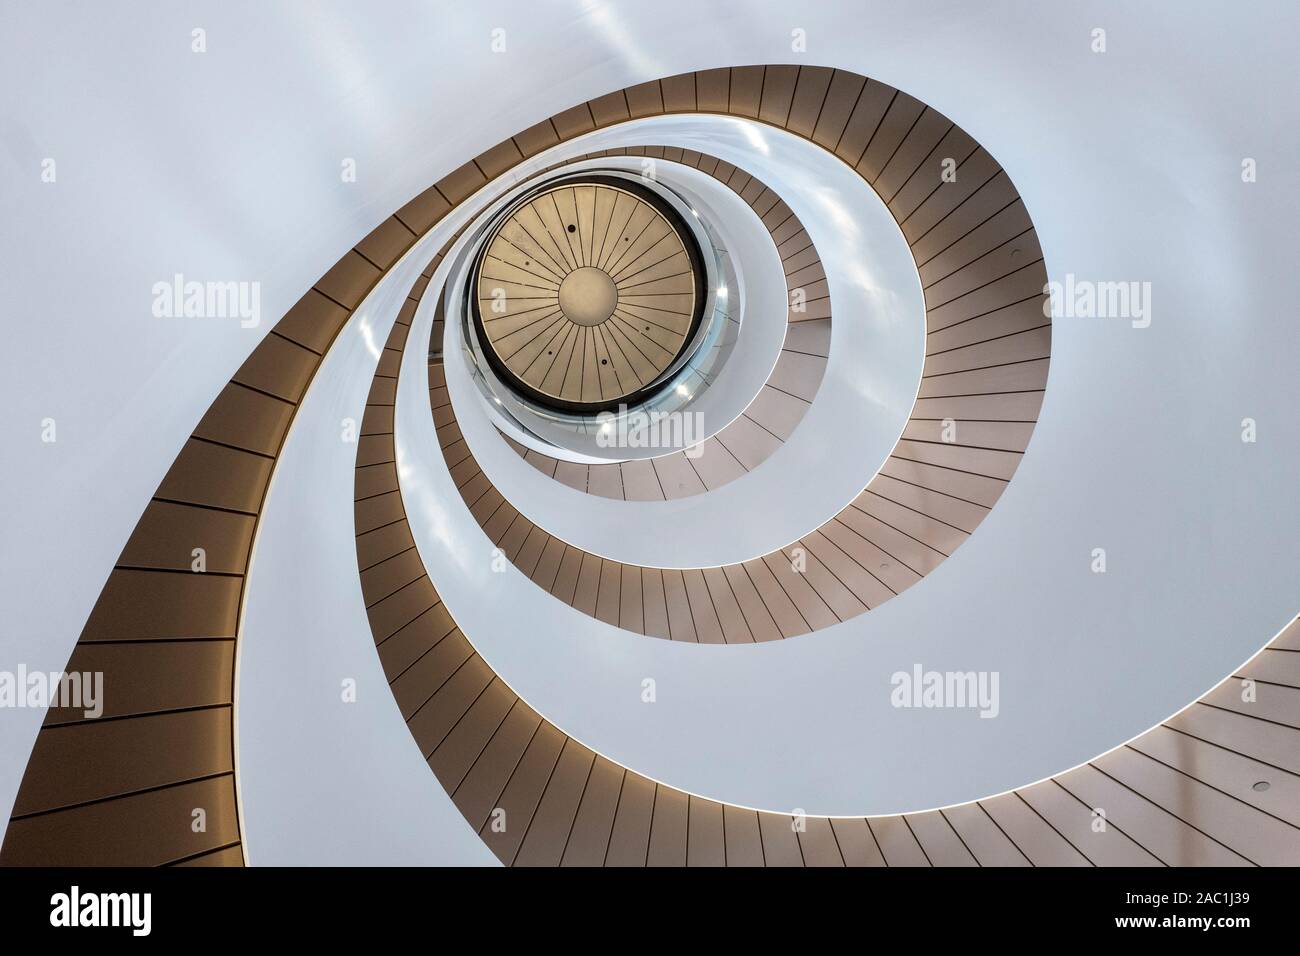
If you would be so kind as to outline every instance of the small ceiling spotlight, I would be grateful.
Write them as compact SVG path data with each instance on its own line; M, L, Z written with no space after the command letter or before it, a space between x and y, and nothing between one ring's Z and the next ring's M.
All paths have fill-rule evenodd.
M1270 783L1267 781L1259 781L1253 784L1252 789L1257 792L1264 792L1270 790Z

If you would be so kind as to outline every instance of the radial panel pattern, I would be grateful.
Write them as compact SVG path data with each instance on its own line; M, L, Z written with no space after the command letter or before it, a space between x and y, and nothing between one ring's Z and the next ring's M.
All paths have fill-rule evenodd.
M482 342L500 373L531 397L572 406L606 406L628 398L650 385L668 369L689 341L698 309L697 268L683 236L663 211L635 191L603 182L566 184L540 193L511 213L491 238L479 268L477 295Z
M587 465L551 457L502 435L505 441L534 468L577 491L618 500L661 500L687 497L713 490L755 469L791 437L819 390L829 357L832 318L829 288L818 252L799 218L778 195L747 171L705 153L661 146L617 148L589 153L568 161L626 156L680 163L715 178L748 204L769 234L780 258L787 287L788 325L781 351L767 382L740 416L699 445L655 458L609 464Z

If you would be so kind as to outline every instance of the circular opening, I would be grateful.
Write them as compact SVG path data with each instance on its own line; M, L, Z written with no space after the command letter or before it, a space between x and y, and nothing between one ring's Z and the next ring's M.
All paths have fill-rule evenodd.
M526 399L569 412L591 413L644 402L694 343L706 303L705 268L693 233L670 204L644 185L619 178L596 176L541 188L511 208L494 228L477 259L471 312L483 353L498 377Z

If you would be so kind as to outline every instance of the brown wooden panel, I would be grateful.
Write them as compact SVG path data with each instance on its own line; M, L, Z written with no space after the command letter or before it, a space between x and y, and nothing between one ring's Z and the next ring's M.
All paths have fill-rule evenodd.
M881 469L882 475L935 491L990 509L1006 486L1005 481L912 461L897 457L890 457Z
M915 171L889 202L890 211L900 223L906 222L911 213L928 198L932 196L944 185L954 185L952 177L960 178L973 170L963 170L963 164L978 148L972 137L956 126L950 128L936 147L920 164Z
M688 796L684 792L660 785L656 789L649 839L647 866L685 866L687 860Z
M391 682L391 690L404 719L409 722L421 709L433 703L436 695L444 686L474 655L473 649L458 630L440 639L433 639L431 648L415 660ZM449 701L435 706L418 727L413 727L412 732L422 747L422 753L429 754L441 741L441 736L431 739L423 732L427 725L431 735L438 730L439 718L444 719ZM474 665L460 683L458 700L463 702L470 685L483 677L483 669ZM486 686L487 680L483 679L479 689Z
M417 233L422 234L428 230L453 207L438 190L436 186L432 186L401 207L395 216Z
M407 719L408 726L427 759L445 739L452 729L495 678L494 673L477 654L473 655L456 670L436 692ZM449 641L442 641L438 647L446 645Z
M87 717L88 707L51 707L46 714L45 725L155 713L183 708L231 704L231 678L234 656L234 641L163 642L155 644L78 644L64 670L69 674L103 674L98 716ZM88 711L93 715L97 709L92 705ZM83 705L89 702L83 695Z
M865 819L834 818L830 820L845 865L850 867L885 866L885 862L874 837Z
M595 616L598 599L602 564L602 559L591 554L581 553L581 560L571 605L589 615Z
M873 184L919 118L926 107L905 93L898 92L873 135L865 151L856 166L857 171Z
M1053 778L1061 786L1090 807L1104 810L1108 824L1122 828L1124 832L1140 841L1144 848L1164 863L1173 866L1248 866L1246 859L1220 844L1183 821L1090 765L1086 765Z
M193 572L195 561L202 557L206 572L242 574L245 570L255 522L251 516L193 506L154 501L146 508L119 559L120 566L165 569ZM202 555L194 555L195 549L202 549Z
M910 208L916 197L909 197L902 208L895 213L901 220L900 226L908 243L915 243L995 177L1001 171L998 165L982 148L978 148L957 166L955 182L946 182L930 193L914 208ZM932 242L927 245L925 259L918 255L918 262L926 261L941 246ZM960 234L945 231L944 236L949 244ZM984 211L986 217L991 213L987 206Z
M651 460L657 479L665 497L670 500L701 493L707 490L691 466L690 460L681 455L670 455Z
M701 111L712 112L727 112L730 96L730 69L723 68L700 71L694 74L698 107Z
M904 185L917 173L922 163L938 145L947 132L952 128L952 123L944 116L927 106L886 164L873 185L886 203L891 202ZM933 183L937 187L941 182L936 174Z
M723 804L691 795L688 802L688 832L686 865L694 867L722 867L727 865L723 818Z
M604 866L626 770L601 756L596 756L563 854L562 866Z
M553 116L551 121L562 140L566 140L590 131L595 127L590 111L585 103Z
M1300 732L1218 711L1197 703L1169 721L1167 725L1156 728L1129 744L1134 749L1257 808L1300 826L1300 778L1294 771L1286 772L1285 761L1261 759L1272 756L1268 746L1282 735L1288 735L1293 742ZM1233 718L1242 722L1218 735L1178 719L1184 715L1199 712ZM1256 728L1274 738L1255 743L1249 735ZM1267 789L1257 791L1255 787L1263 781ZM1230 739L1237 732L1241 735L1239 740Z
M378 494L385 494L398 490L398 471L393 461L380 464L370 464L356 468L356 477L354 493L356 498L372 498Z
M545 789L515 862L518 866L559 866L594 762L594 754L571 738L566 738L561 754Z
M1282 684L1267 683L1257 678L1251 681L1253 699L1243 699L1247 686L1239 675L1225 682L1201 699L1205 704L1293 727L1300 723L1300 689Z
M312 288L305 294L274 327L275 332L319 354L323 354L349 316L349 311Z
M724 575L737 604L743 616L748 632L754 641L763 641L779 639L783 636L770 611L759 594L745 566L741 565L727 565L720 569L709 569L715 573L719 571ZM706 579L710 572L706 571Z
M720 487L746 473L747 469L727 450L721 440L728 430L724 429L719 435L708 439L702 444L700 453L690 463L706 488L710 490ZM678 451L679 456L686 453Z
M546 120L531 127L515 136L514 140L523 156L528 157L543 151L559 142L555 130L550 121Z
M935 355L926 361L925 375L938 375L967 370L1046 358L1050 352L1050 328L1045 325L1036 328ZM1046 364L1039 371L1037 388L1046 382Z
M937 210L938 218L931 224L924 221L925 205L909 218L905 231L918 265L922 266L936 255L956 242L1018 198L1017 193L1005 173L999 170L949 211ZM945 190L941 189L936 195L945 195Z
M623 486L620 465L616 464L607 465L589 466L587 480L587 493L617 500L623 500L625 496Z
M810 402L814 399L825 372L826 360L819 356L807 355L783 349L767 383L783 391Z
M746 67L733 67L730 72L730 83L728 112L752 118L758 118L765 68L761 66L748 66Z
M834 70L814 128L810 135L812 140L822 147L834 152L867 81L857 74L838 70ZM795 117L792 116L791 129L796 130Z
M518 700L453 794L453 801L472 827L479 831L487 822L510 778L541 723L540 718L522 702Z
M808 632L810 628L806 620L766 563L760 558L742 564L738 569L744 571L765 609L783 636L787 638ZM821 608L824 612L826 620L833 620L835 616L822 604ZM756 625L751 620L751 630L766 632L762 624ZM819 602L809 589L810 599Z
M267 335L234 375L233 381L254 388L290 402L297 402L305 390L319 362L319 355L307 348L271 332Z
M788 327L783 349L825 358L829 356L831 337L831 324L829 319L796 321Z
M381 270L355 251L350 251L341 259L315 284L315 288L330 298L349 309L355 309L369 290L377 281L381 274Z
M826 526L827 536L837 543L843 538L843 549L895 592L899 592L935 568L946 556L942 553L851 505ZM853 535L866 541L854 548L855 539L844 533L841 528L851 529Z
M415 234L396 216L388 218L357 244L356 251L381 269L388 269L415 241Z
M892 867L922 867L931 865L920 845L903 817L899 816L869 818L868 824L887 864Z
M1090 863L1075 847L1050 826L1014 792L980 801L981 805L998 826L1016 845L1035 866L1086 866Z
M742 468L749 470L756 468L780 447L781 443L780 439L768 432L751 419L742 415L716 436L716 440L720 443L729 455L739 462Z
M657 786L639 775L629 772L624 779L607 853L605 866L646 866Z
M664 112L664 108L659 81L656 80L626 88L625 92L630 116L635 119L658 114Z
M807 817L804 822L804 829L796 833L805 867L841 867L845 865L833 830L828 819L820 817Z
M202 853L198 856L182 860L172 865L182 867L239 867L244 865L243 849L237 845L221 849Z
M1134 842L1117 826L1094 816L1094 808L1089 807L1053 781L1049 780L1021 789L1016 792L1045 822L1065 838L1095 866L1159 866L1161 862Z
M241 578L201 574L116 569L112 572L91 613L81 637L81 642L176 638L235 637Z
M480 836L496 856L508 865L512 862L527 831L548 780L555 767L566 738L562 733L549 723L541 722L494 807L490 808L487 820L480 830ZM494 821L493 812L500 809Z
M926 301L942 302L954 297L956 293L974 288L976 271L962 275L963 271L975 266L982 257L997 255L1002 274L1009 270L1008 266L1023 265L1042 257L1041 249L1023 202L1018 200L995 214L929 260L918 270L924 288L933 295Z
M700 643L726 643L726 638L702 572L697 569L687 569L680 572L682 582L689 608L696 640Z
M0 851L0 864L17 866L147 866L167 863L239 842L233 774L189 783L55 813L11 821ZM206 811L206 832L195 833L193 826L195 809Z
M89 720L50 728L38 735L12 814L17 817L125 795L233 770L230 709L224 706L194 711L150 715L110 721Z
M1291 687L1300 687L1300 656L1288 651L1266 649L1241 668L1242 675L1261 681L1266 681Z
M804 863L798 840L794 828L794 820L790 815L759 812L758 816L766 867L802 867Z
M428 763L448 793L453 793L519 698L499 679L495 677L428 759Z
M1093 762L1094 766L1122 784L1175 815L1208 836L1258 865L1286 865L1300 858L1300 831L1127 746L1109 753Z
M907 823L929 862L935 866L978 866L977 861L940 811L930 811L905 816Z
M409 527L405 522L398 522L360 535L357 539L358 568L363 571L372 567L382 561L415 546Z
M641 568L641 584L643 623L643 633L663 639L672 639L670 620L663 575L659 569L649 568ZM688 614L685 621L689 621Z
M380 643L377 648L386 677L390 682L394 681L455 630L455 624L443 604L435 604ZM462 644L463 654L461 660L468 656L468 652Z
M691 112L696 110L696 74L688 73L665 78L660 81L664 112Z
M726 643L737 643L752 642L754 638L726 575L721 568L706 568L701 571L705 584L708 597L714 610Z
M193 432L195 436L264 455L276 455L293 413L294 405L232 383L225 387Z
M810 629L815 630L837 623L839 619L826 601L809 580L805 572L796 570L791 555L782 551L763 556L763 563L781 589L793 604ZM775 593L760 589L770 607Z
M367 613L376 642L381 642L440 602L438 596L430 581L426 578L422 578L368 609Z
M884 603L892 594L858 567L816 531L785 550L785 554L793 563L801 553L807 569L802 573L810 586L841 621L862 613L870 606L864 599Z
M1030 866L1030 861L977 802L949 808L940 811L974 856L981 866Z
M483 173L474 162L470 161L450 173L437 183L439 191L454 205L458 204L471 195L486 183L486 178Z
M723 811L726 863L727 867L764 867L763 846L759 828L758 815L755 811L744 809L730 805L723 805Z
M796 83L787 116L784 124L790 131L810 139L816 126L835 71L827 67L805 66L799 69Z
M868 80L859 95L847 122L833 151L848 164L856 167L898 93L893 87L872 80Z
M786 65L774 65L765 68L758 117L761 121L780 126L785 126L790 113L796 81L799 74L799 67Z
M822 526L821 536L852 561L843 574L830 557L823 559L850 588L865 602L873 606L904 590L919 579L919 573L911 568L899 557L892 553L886 553L860 533L838 519L834 519ZM865 518L855 523L866 524ZM854 513L850 508L849 521Z
M393 422L394 408L392 404L384 405L367 405L363 414L360 433L362 436L377 435L391 436L393 429ZM392 460L391 453L388 460ZM387 443L391 446L391 442Z
M940 554L949 554L968 537L965 532L867 490L853 502L852 508L859 510L874 519L881 525L907 535Z
M386 525L405 517L399 490L358 501L355 505L355 527L359 535Z
M626 500L645 501L665 500L652 464L649 460L625 461L620 464L621 482Z
M596 126L604 126L629 120L628 102L623 90L620 90L587 102Z
M161 498L253 513L258 510L271 472L271 462L268 458L190 438L184 446L157 491L157 496Z
M1032 422L1036 420L1044 396L1041 391L945 398L919 399L913 411L913 419L942 419L951 418L960 422L966 420L1007 421Z
M506 140L476 157L476 164L489 180L499 176L520 162L524 158L519 149L513 140Z

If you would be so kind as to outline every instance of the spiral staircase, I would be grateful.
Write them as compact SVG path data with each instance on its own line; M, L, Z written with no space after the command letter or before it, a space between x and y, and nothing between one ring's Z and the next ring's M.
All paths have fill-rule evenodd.
M849 56L754 60L717 54L705 68L642 76L621 87L582 76L561 85L562 109L431 110L479 133L525 116L500 142L429 166L424 189L376 210L340 256L295 251L316 270L311 285L244 344L233 374L192 383L202 408L168 448L127 448L149 500L108 503L127 518L110 571L76 570L98 590L70 633L39 642L55 670L103 674L104 713L54 706L38 718L6 713L10 812L0 854L3 865L230 866L295 863L466 863L526 866L1252 866L1300 864L1300 624L1297 620L1294 385L1295 334L1249 290L1230 314L1176 315L1172 290L1152 323L1062 313L1048 289L1068 273L1129 278L1094 223L1073 226L1056 194L1085 186L1013 140L967 95L912 87L893 59L877 74ZM933 670L996 682L982 709L896 688ZM1034 93L997 79L999 109L1044 115ZM1141 198L1089 194L1087 203L1141 217ZM1172 274L1222 289L1189 257ZM1225 264L1233 283L1266 265ZM1247 418L1268 437L1244 440Z

